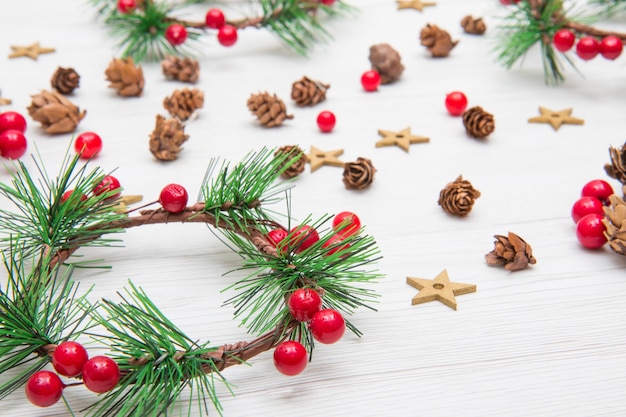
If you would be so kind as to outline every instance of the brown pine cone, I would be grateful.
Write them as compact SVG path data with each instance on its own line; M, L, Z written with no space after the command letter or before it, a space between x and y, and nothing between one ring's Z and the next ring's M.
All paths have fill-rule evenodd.
M66 68L58 67L51 79L51 87L61 94L71 94L75 89L79 87L80 75L72 68Z
M294 115L288 115L286 112L286 107L283 101L275 95L271 95L266 92L262 92L264 93L252 94L248 100L247 105L249 109L257 118L262 125L269 128L280 126L285 119L292 119Z
M141 66L136 66L130 56L126 58L120 59L114 58L105 71L106 79L110 82L109 87L116 89L118 94L122 96L141 96L144 86L144 78Z
M370 52L369 59L373 69L377 71L380 75L382 84L388 84L397 81L401 76L404 70L399 53L388 44L378 44L370 47Z
M612 178L616 179L622 183L622 184L626 184L626 143L620 148L610 147L609 150L611 160L611 164L605 164L604 168L608 176Z
M173 118L167 119L160 115L156 115L156 125L154 130L150 135L149 148L151 152L157 159L165 161L176 160L178 152L182 151L182 144L190 137L184 133L184 125L178 120Z
M441 29L435 25L427 24L427 26L422 29L420 35L421 44L426 47L433 57L447 57L452 49L458 44L458 40L453 42L449 33Z
M189 89L185 88L180 90L175 90L171 96L164 99L163 106L172 116L184 121L188 120L198 109L203 107L204 99L204 93L198 89Z
M50 134L66 133L74 131L80 121L84 118L86 111L82 111L65 97L55 92L51 92L43 89L40 93L32 96L32 101L27 109L30 116L36 121L40 122L45 131Z
M475 138L485 138L491 134L495 129L495 123L493 115L485 111L480 106L476 106L469 109L463 113L463 122L468 135Z
M532 254L532 247L519 236L512 232L508 232L508 237L500 235L493 235L497 239L494 243L494 249L489 253L485 255L486 262L489 266L504 265L504 268L509 271L515 271L524 269L530 264L535 264L536 260Z
M466 33L480 35L484 34L486 30L486 26L482 18L475 19L470 15L466 15L461 21L461 25Z
M607 237L609 246L613 251L621 255L626 255L626 202L615 194L614 194L609 197L610 205L603 208L605 214L605 218L602 221L606 228L605 235ZM623 189L623 192L626 193L626 185Z
M289 146L284 146L277 149L274 154L275 156L282 155L286 155L286 159L281 166L281 169L290 161L297 157L298 159L293 162L281 173L281 177L288 179L296 177L304 171L306 164L308 159L306 155L300 147L293 145L294 146L287 145Z
M300 106L312 106L326 99L326 91L330 88L330 84L325 84L319 81L313 80L303 75L303 78L293 83L292 86L291 98Z
M444 211L452 215L461 216L466 216L471 210L475 200L480 197L481 193L477 190L473 188L472 184L468 181L463 179L461 175L453 182L449 183L440 193L438 204L442 207Z
M188 83L195 83L198 81L200 72L198 61L190 58L179 58L175 56L167 56L161 63L162 71L168 80L175 80Z
M370 159L359 157L356 162L344 163L343 182L347 190L348 189L352 189L361 190L371 185L374 180L374 173L377 171L373 165Z

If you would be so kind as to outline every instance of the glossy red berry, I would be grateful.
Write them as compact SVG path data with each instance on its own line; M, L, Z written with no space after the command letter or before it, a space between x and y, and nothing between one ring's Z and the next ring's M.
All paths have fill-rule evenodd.
M600 50L600 44L596 38L589 36L581 37L576 45L576 52L579 57L584 60L590 60L596 57Z
M312 227L308 225L301 225L293 228L290 232L289 245L290 249L296 253L300 253L305 250L309 248L317 242L319 241L319 235L317 231Z
M91 158L100 152L102 148L102 141L99 135L93 132L84 132L77 137L74 144L75 151L79 154L81 158L86 159Z
M508 5L515 4L519 3L520 0L500 0L500 3L504 5Z
M5 158L10 159L17 159L24 155L27 149L27 141L23 133L18 130L8 130L0 133L0 155Z
M317 119L317 125L321 131L327 133L332 131L336 123L336 119L335 115L331 112L326 110L319 113Z
M273 356L274 358L274 364L277 370L283 374L289 376L293 376L301 373L307 367L308 355L304 346L298 342L294 341L284 341L275 348Z
M0 133L9 130L16 130L25 133L27 124L25 119L20 113L13 111L8 111L0 114Z
M609 197L614 194L614 192L610 184L603 180L597 179L589 182L585 184L581 192L581 196L595 197L601 201L605 205L609 204Z
M43 370L35 373L28 379L25 388L25 392L28 399L34 405L41 407L48 407L58 402L62 395L64 386L58 375L52 372Z
M121 194L121 186L119 181L113 175L107 175L103 179L93 190L94 194L98 196L102 194L112 192L117 190L117 193L113 194L108 198L114 199L118 198Z
M160 193L159 200L160 203L165 210L171 213L177 213L182 212L185 208L187 204L188 200L188 194L185 188L178 184L169 184L164 187Z
M58 345L53 352L52 360L52 364L55 370L60 374L67 377L76 377L81 373L84 365L88 359L88 355L86 349L79 343L72 341L66 341Z
M337 0L321 0L321 3L327 6L332 6L335 2Z
M325 249L329 249L324 255L328 256L332 255L338 252L347 250L351 245L348 243L342 243L346 237L339 234L336 234L329 238L321 247Z
M180 24L174 23L167 27L165 32L165 36L168 41L171 45L176 46L183 44L186 40L188 35L187 30L184 26Z
M553 37L553 43L556 49L561 52L565 52L570 50L574 45L576 38L575 34L571 31L566 29L561 29L556 31Z
M61 203L64 203L74 194L75 190L69 190L65 192L64 192L61 198ZM87 200L87 196L86 196L83 194L81 194L80 197L80 201L83 202Z
M316 313L311 320L309 324L309 327L314 338L319 342L325 344L331 344L337 342L343 336L346 327L344 318L338 311L331 309L324 309Z
M268 232L267 236L269 240L273 243L274 246L276 246L286 237L287 237L288 233L287 231L281 228L277 228L279 229L274 229Z
M450 115L455 116L459 116L463 114L467 107L468 103L467 96L466 98L465 94L459 91L455 91L446 95L445 104L446 108Z
M236 43L238 38L237 28L230 25L226 24L219 28L217 37L220 44L226 47L230 47Z
M576 226L576 235L581 245L588 249L597 249L603 246L608 241L604 233L606 229L602 221L604 216L597 214L588 214L579 220Z
M119 381L120 377L120 372L118 364L107 356L95 356L87 361L83 367L82 374L84 385L90 390L97 393L104 393L109 391L115 387Z
M571 215L575 223L576 223L583 217L589 214L593 214L604 215L603 204L598 198L588 196L584 196L577 200L574 204L572 208Z
M137 8L137 4L135 0L118 0L117 4L117 8L120 13L122 14L126 14L131 13Z
M363 73L361 77L361 83L365 91L372 92L377 90L379 86L381 81L380 74L375 70L370 70Z
M213 9L208 10L205 17L205 22L207 27L214 29L218 29L225 25L225 18L224 14L220 9L216 8L211 8Z
M338 213L333 219L332 224L333 229L339 234L345 236L343 237L350 236L356 234L360 231L361 226L361 222L358 216L354 213L347 211Z
M610 35L603 38L600 43L600 52L604 58L611 60L618 58L621 54L623 49L623 44L620 38L614 35Z
M303 322L309 321L314 315L316 313L322 309L322 300L318 293L312 289L306 288L304 289L298 289L291 294L287 304L291 315L297 320Z

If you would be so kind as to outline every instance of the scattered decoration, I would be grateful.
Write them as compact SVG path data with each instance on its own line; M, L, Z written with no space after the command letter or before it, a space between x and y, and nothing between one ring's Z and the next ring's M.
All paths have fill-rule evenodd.
M66 95L71 94L75 89L79 87L80 75L72 68L68 68L58 67L51 79L51 85L58 93Z
M317 342L324 344L332 344L338 342L345 332L346 327L344 317L336 310L328 308L327 309L323 309L315 313L309 323L309 327L312 335Z
M455 181L448 183L444 189L440 193L438 203L444 211L452 215L464 217L469 214L474 204L475 200L481 196L481 193L473 187L469 181L463 179L461 174Z
M0 156L9 159L18 159L24 155L27 149L27 139L21 131L17 130L5 130L0 133Z
M581 191L581 196L585 196L592 197L596 198L606 205L609 204L609 197L615 193L611 185L607 182L603 180L599 179L595 179L590 181L584 185Z
M2 94L0 90L0 106L5 105L10 105L12 102L12 100L7 98L2 97Z
M334 113L325 110L319 113L316 121L319 129L324 133L328 133L332 131L336 123L336 118Z
M116 200L115 208L115 212L120 214L124 214L128 212L130 205L140 202L144 199L142 195L123 195Z
M275 349L273 355L275 368L284 375L289 376L294 376L303 372L307 365L309 357L306 348L299 342L292 340L281 342Z
M607 241L606 228L603 222L605 216L597 214L588 214L579 220L576 226L576 235L580 244L585 248L594 250L602 247Z
M81 158L85 159L89 159L93 157L99 153L102 149L103 144L100 136L93 132L84 132L77 136L74 145L75 152L79 154Z
M263 92L256 94L252 94L247 101L248 108L257 118L261 125L268 128L280 126L287 119L293 119L293 115L288 115L284 102L275 95L271 95L267 92Z
M475 18L470 15L466 15L461 21L461 25L463 28L465 33L469 34L482 35L486 32L486 25L482 18Z
M311 145L311 150L309 154L307 154L307 158L311 168L311 172L313 172L325 165L340 167L344 167L344 162L340 161L337 157L343 154L345 150L341 149L327 151L323 151Z
M171 161L177 159L178 155L182 150L182 144L190 137L184 133L184 125L177 119L173 118L167 119L160 115L157 115L155 129L150 135L149 148L151 153L158 159L164 161Z
M37 42L33 44L28 46L11 46L12 52L9 56L10 59L21 57L27 57L37 61L39 55L44 54L52 53L56 51L54 48L42 47Z
M445 105L447 110L450 115L455 116L459 116L463 114L467 108L468 102L466 95L462 92L458 91L454 91L446 95L445 101Z
M369 59L373 69L379 73L381 84L388 84L399 80L405 68L402 64L400 54L388 44L384 43L371 46L369 52Z
M25 118L19 113L14 111L8 111L0 113L0 133L9 130L17 130L23 133L25 133L27 125Z
M420 37L421 45L425 46L430 53L432 57L437 58L448 57L452 49L457 45L459 41L453 41L449 33L435 25L427 24L427 26L422 29L420 33Z
M109 87L117 90L117 94L126 97L137 97L142 94L144 86L144 78L141 66L136 66L131 56L126 58L120 59L114 58L110 63L108 67L105 71L106 79L110 82Z
M452 309L457 310L456 296L476 292L476 285L452 282L450 282L446 268L432 280L420 278L408 277L405 279L407 284L419 290L419 293L412 298L412 305L420 304L435 301L439 301Z
M217 39L219 43L223 46L228 47L232 46L236 43L238 39L238 35L237 28L232 25L224 25L218 29Z
M175 80L193 84L197 83L200 74L200 70L198 61L190 58L181 58L170 55L161 61L162 72L168 80Z
M593 214L604 215L604 206L602 202L598 199L594 197L587 196L583 196L576 201L572 207L571 214L572 220L576 223L583 217L588 214Z
M602 221L605 227L605 236L611 249L618 254L622 255L626 255L626 202L615 194L609 197L610 204L604 208L604 217Z
M434 2L425 1L419 0L397 0L397 7L399 10L412 8L416 10L422 12L425 7L435 6L437 4Z
M46 370L34 372L26 381L25 391L27 399L34 405L40 407L48 407L53 405L61 399L65 386L57 374Z
M371 160L366 158L358 157L357 161L345 163L343 175L343 182L346 189L355 190L361 190L366 188L373 184L375 172L377 171L373 165Z
M44 90L40 93L32 96L32 101L27 109L29 114L35 121L40 122L46 133L53 134L66 133L73 132L76 128L80 121L84 118L86 111L82 111L65 97L55 92Z
M185 121L193 117L199 109L203 107L204 101L204 92L196 88L192 89L185 88L183 89L174 91L171 96L165 98L163 102L164 108L168 111L170 115L177 118L182 121Z
M431 140L427 137L424 137L411 134L410 127L408 127L398 132L383 130L378 130L378 134L384 138L376 142L376 147L395 146L399 147L408 153L411 144L427 143Z
M291 98L300 106L313 106L325 100L326 98L326 91L330 88L330 84L326 84L319 81L314 80L304 75L300 80L293 82L292 87Z
M165 186L161 191L159 197L159 202L165 211L173 214L183 212L188 202L188 192L182 185L173 183Z
M480 139L488 137L495 129L495 123L493 115L485 111L479 106L475 106L463 113L463 121L467 134L472 137Z
M166 28L164 35L167 41L173 46L177 46L181 45L187 40L188 34L186 27L184 25L177 23L173 23Z
M529 123L545 123L550 124L555 131L556 131L564 124L580 125L584 124L584 120L577 118L571 116L573 109L567 109L559 111L554 111L540 106L539 109L541 115L527 119Z
M372 92L377 91L379 86L381 82L381 78L379 73L375 70L370 70L363 73L361 77L361 83L364 90L368 92Z
M282 169L292 160L297 157L298 159L290 163L288 167L281 172L281 177L288 179L293 178L301 174L304 170L308 159L303 150L299 146L293 145L286 145L288 146L283 146L277 149L274 154L275 156L284 155L288 156L280 167Z
M609 151L611 162L610 164L605 164L604 169L608 176L617 180L623 184L626 184L626 142L621 148L613 147L609 147Z
M531 264L535 264L536 260L533 255L531 246L519 236L512 232L508 232L508 236L495 235L494 249L485 256L486 261L489 266L496 266L503 265L506 270L513 272L527 268Z

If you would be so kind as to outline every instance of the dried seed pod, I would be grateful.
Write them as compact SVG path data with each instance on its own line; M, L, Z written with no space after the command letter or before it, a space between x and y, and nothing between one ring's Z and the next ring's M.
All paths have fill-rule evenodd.
M422 29L420 33L420 40L422 45L426 47L431 54L432 57L447 57L451 51L458 43L458 40L453 42L449 33L441 29L435 25L427 24L427 26Z
M175 80L188 83L195 83L198 81L200 72L198 61L190 58L181 58L174 56L168 56L161 62L162 72L168 80Z
M151 152L157 159L167 161L175 160L179 152L182 151L182 144L190 137L184 133L184 125L178 120L174 118L166 119L162 115L157 115L155 129L150 135L149 148Z
M282 169L289 161L295 158L299 158L294 161L281 173L281 177L288 179L296 177L304 171L307 161L307 157L303 150L299 147L294 145L289 145L278 148L275 152L275 156L281 155L286 155L286 158L284 162L281 166Z
M463 113L462 119L468 135L475 138L485 138L491 134L495 129L495 123L493 115L485 111L479 106L475 106Z
M481 193L477 190L473 188L472 184L468 181L463 179L461 174L455 181L447 184L445 188L441 190L438 203L442 208L443 210L452 215L461 216L466 216L471 210L476 199L480 197Z
M508 231L508 236L495 235L494 249L485 256L486 261L489 266L504 265L505 270L514 271L525 269L528 265L537 263L533 255L531 246L523 239L514 233Z
M30 116L36 121L40 122L45 131L50 134L66 133L74 131L80 121L84 118L86 111L82 111L65 97L55 92L51 92L43 89L40 93L32 96L32 101L27 109Z
M609 246L613 251L621 255L626 255L626 202L621 198L614 194L609 197L610 205L604 207L605 218L602 220L606 228L605 235L607 237ZM623 192L626 193L626 185L623 189Z
M401 76L404 70L399 53L388 44L378 44L370 47L370 52L369 59L373 69L377 71L380 75L382 84L387 84L397 81Z
M51 79L51 85L55 90L61 94L71 94L75 89L79 87L80 77L78 73L72 68L68 68L58 67Z
M356 162L344 163L343 182L347 190L348 189L353 189L360 190L368 187L372 184L376 170L370 159L359 157Z
M480 35L484 34L486 30L486 26L482 18L475 19L470 15L466 15L461 21L461 25L466 33Z
M144 86L144 78L141 66L136 66L130 56L126 58L120 59L114 58L105 71L106 79L110 82L109 87L116 89L118 94L122 96L141 96Z
M199 109L203 107L204 99L204 93L198 89L189 89L185 88L180 90L175 90L171 96L165 98L163 104L164 108L174 117L176 117L182 121L186 121Z
M293 83L292 86L291 98L300 106L312 106L318 104L326 99L326 92L330 87L331 85L310 79L309 77L303 76L303 78Z
M616 179L622 183L622 184L626 184L626 142L621 148L611 147L609 148L609 152L611 160L611 163L604 166L605 171L609 177Z
M262 125L266 127L275 127L279 126L287 119L292 119L294 115L287 115L285 103L275 95L271 95L266 92L262 92L264 93L252 94L248 100L247 105L249 109L257 118Z

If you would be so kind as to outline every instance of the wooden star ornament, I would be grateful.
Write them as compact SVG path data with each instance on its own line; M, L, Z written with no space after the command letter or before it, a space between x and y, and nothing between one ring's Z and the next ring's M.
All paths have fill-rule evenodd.
M311 150L309 154L307 154L307 159L311 166L311 172L313 172L325 165L340 167L344 167L344 162L340 161L337 157L344 153L343 149L340 149L328 151L323 151L311 145Z
M427 137L412 135L409 127L408 127L398 132L383 130L378 130L378 134L384 138L376 142L376 147L391 146L398 146L408 153L409 151L410 144L423 143L427 143L430 139Z
M555 131L556 131L564 124L580 125L584 124L584 120L577 118L571 116L573 109L569 108L564 110L558 111L551 110L540 106L539 109L541 115L527 119L529 123L545 123L550 124Z
M12 102L12 100L7 98L3 98L2 95L1 90L0 92L0 106L5 105L10 105Z
M427 1L415 0L397 0L398 10L411 8L417 10L421 12L425 7L434 6L436 5L436 3Z
M28 57L34 60L37 60L40 54L45 54L55 52L54 48L41 47L38 42L28 46L11 46L12 52L9 56L10 59L14 58L23 57Z
M407 284L420 290L418 294L413 297L412 304L413 305L434 301L439 301L456 311L457 305L455 296L471 293L476 291L476 285L452 282L449 281L447 270L445 269L432 280L410 277L406 279Z
M142 195L126 195L120 197L117 202L115 206L115 213L123 214L127 212L129 208L128 206L135 203L142 201L143 197Z

